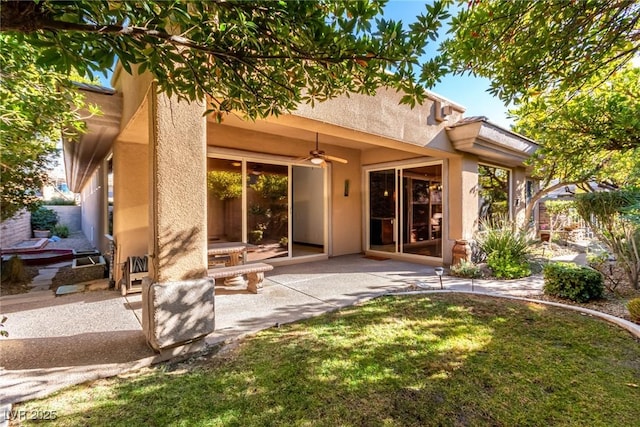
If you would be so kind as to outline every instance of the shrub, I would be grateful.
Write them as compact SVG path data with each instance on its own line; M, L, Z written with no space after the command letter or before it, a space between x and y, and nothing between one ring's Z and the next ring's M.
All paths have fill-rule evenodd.
M599 240L603 242L616 257L618 266L623 269L629 281L635 289L640 289L640 225L639 219L640 193L640 188L629 188L615 191L585 193L576 195L575 201L577 210L580 215L596 234Z
M509 254L516 259L525 259L529 251L529 247L531 242L524 231L518 230L516 226L510 221L506 219L497 219L499 220L482 221L481 226L482 231L477 234L476 239L479 247L487 256L494 252L505 254Z
M604 292L603 279L602 275L597 271L591 268L577 265L572 263L549 263L543 268L544 280L544 293L553 296L578 302L586 302L592 299L601 298Z
M608 253L603 252L598 254L591 254L587 256L587 260L588 266L600 272L603 276L605 286L610 292L614 292L617 287L625 278L624 272L618 267L616 262L612 259Z
M207 174L207 183L209 190L211 190L214 196L220 200L227 200L241 197L243 186L241 173L229 171L209 171Z
M76 203L75 199L68 199L61 197L55 197L53 198L44 202L46 205L67 206L74 206L77 204Z
M18 255L13 255L2 267L2 272L1 276L3 281L14 283L23 283L28 280L23 261Z
M69 236L69 230L68 226L60 224L58 224L51 230L53 235L63 238L68 238Z
M640 322L640 298L634 298L628 302L627 307L629 311L631 319L635 322Z
M58 216L56 212L50 209L43 207L39 207L36 211L32 212L31 217L31 224L32 230L52 230L58 222Z
M450 267L450 274L453 276L465 278L478 278L482 277L482 273L480 267L470 261L462 260L461 262L455 265Z
M249 234L248 239L250 244L258 244L262 241L264 232L263 230L257 229L259 230L255 230L249 231Z
M511 279L526 277L532 274L528 261L515 258L507 253L492 252L487 259L487 266L491 269L493 274L496 278Z
M514 224L505 217L487 221L481 221L481 231L477 234L476 239L480 251L485 254L488 267L492 270L495 277L508 279L524 277L530 275L531 271L528 263L527 256L529 252L531 241L524 230L519 230Z

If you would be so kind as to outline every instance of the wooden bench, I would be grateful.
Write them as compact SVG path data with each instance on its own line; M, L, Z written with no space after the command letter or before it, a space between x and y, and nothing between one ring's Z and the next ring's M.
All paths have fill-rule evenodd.
M208 269L208 276L214 279L226 278L238 276L242 275L246 275L248 280L247 289L248 291L256 294L262 291L264 278L264 272L273 270L273 266L265 263L249 263L251 264L246 264Z

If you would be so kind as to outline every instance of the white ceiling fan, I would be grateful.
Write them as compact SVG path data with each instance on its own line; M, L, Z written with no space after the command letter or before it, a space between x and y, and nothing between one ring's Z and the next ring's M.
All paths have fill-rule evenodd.
M301 159L300 162L304 162L309 161L315 165L320 165L325 168L327 162L336 162L346 164L349 162L347 160L342 158L328 155L323 150L319 150L318 141L318 133L316 133L316 144L315 149L309 152L309 156Z

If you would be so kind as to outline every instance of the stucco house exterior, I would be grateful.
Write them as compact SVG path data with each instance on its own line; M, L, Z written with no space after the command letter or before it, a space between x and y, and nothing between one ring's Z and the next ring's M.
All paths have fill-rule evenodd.
M456 240L470 239L478 226L479 210L483 203L479 185L479 171L496 167L504 178L505 192L503 207L514 219L523 214L527 198L527 173L523 162L537 149L535 142L493 124L483 117L463 118L464 107L431 93L425 104L412 109L399 103L399 93L382 89L375 96L349 95L312 106L303 103L293 114L253 121L231 114L220 123L203 115L204 105L178 101L158 92L149 74L131 76L119 67L113 77L114 91L83 86L88 102L99 104L104 114L88 119L88 132L79 143L65 142L64 155L70 189L81 194L84 234L105 253L112 237L116 251L113 276L117 283L123 276L122 265L126 257L148 255L150 280L158 283L191 280L207 276L207 243L218 241L242 241L251 244L248 261L260 260L273 264L307 262L347 254L359 253L404 259L434 265L449 265ZM316 143L326 154L347 161L311 162L308 158Z
M81 194L83 211L83 232L103 252L109 247L106 235L114 236L119 264L127 257L147 254L152 258L153 276L159 280L176 280L205 273L207 265L205 245L210 241L238 240L274 249L265 254L249 253L249 259L261 259L276 264L316 260L334 256L363 252L436 265L451 264L454 241L471 238L479 222L479 167L496 167L508 172L507 212L515 218L523 214L527 197L527 172L523 163L538 147L533 141L495 125L483 117L463 118L464 108L432 93L425 104L412 109L398 104L399 95L390 90L380 90L376 96L351 95L311 106L303 104L292 114L253 122L231 114L220 123L203 116L204 106L194 103L178 102L158 93L149 75L131 76L119 68L113 78L114 90L81 85L88 102L99 104L104 114L88 119L89 130L79 143L65 141L64 154L70 188ZM306 159L317 140L324 153L348 161L314 163ZM233 194L220 187L235 185Z

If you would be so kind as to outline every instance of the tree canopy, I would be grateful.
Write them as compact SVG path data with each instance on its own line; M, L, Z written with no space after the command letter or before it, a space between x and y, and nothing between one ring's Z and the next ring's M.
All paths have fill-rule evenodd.
M640 68L629 65L606 78L603 83L596 85L591 83L602 80L602 76L596 75L585 84L585 89L570 95L558 89L535 95L511 112L516 118L515 130L537 141L541 146L529 162L532 169L531 175L541 181L540 190L534 196L531 206L547 193L570 184L577 184L588 190L587 183L597 183L609 188L615 188L640 185Z
M53 155L57 152L56 145L62 136L73 137L83 131L84 127L79 111L83 104L81 96L75 90L66 90L69 84L67 76L35 64L38 57L38 51L30 45L21 43L15 38L0 34L0 216L3 220L11 217L22 208L34 210L40 202L35 193L40 190L47 180L46 172L54 163Z
M470 73L491 79L490 92L507 102L516 101L553 88L569 93L581 89L586 82L597 84L592 77L599 75L606 79L606 74L622 68L640 52L640 3L636 0L604 0L492 1L470 0L468 8L463 8L452 20L451 31L454 36L443 44L444 52L450 67L457 73Z
M413 105L425 99L426 93L423 84L431 87L446 71L438 62L427 61L418 75L415 70L428 42L436 39L437 31L448 17L447 6L452 0L436 0L427 5L425 11L407 28L402 22L383 19L383 1L213 1L209 2L171 1L87 1L61 2L46 0L38 2L2 1L0 29L15 35L19 41L40 49L38 64L50 65L62 73L74 69L81 75L105 71L118 58L124 69L130 72L135 63L139 72L150 71L158 79L161 90L191 100L202 100L211 96L210 112L216 113L238 110L253 118L292 111L298 103L322 101L344 93L373 94L381 85L395 88L406 94L402 102Z

